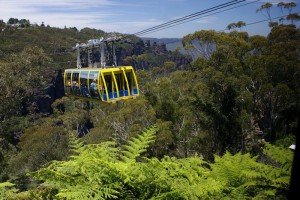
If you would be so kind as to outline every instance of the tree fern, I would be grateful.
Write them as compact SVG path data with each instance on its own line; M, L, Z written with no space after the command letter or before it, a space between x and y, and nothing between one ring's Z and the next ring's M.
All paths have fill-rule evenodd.
M128 145L124 145L122 146L125 150L122 151L121 159L125 162L133 162L139 156L144 152L146 151L149 146L150 143L154 141L155 135L156 130L157 132L157 127L155 127L153 126L145 131L141 134L134 138L128 141Z
M264 154L268 155L269 157L280 164L282 169L288 172L290 172L292 167L293 156L293 152L289 149L288 148L284 148L272 145L269 143L265 142L264 145Z
M82 145L82 142L71 136L70 144L72 151L78 154L70 157L70 160L66 161L53 161L49 166L31 174L32 175L37 178L45 181L44 185L53 187L59 189L57 196L58 198L69 199L114 199L122 197L133 197L133 192L125 184L131 179L129 176L127 163L118 159L121 157L127 161L131 161L144 152L148 146L153 140L156 128L150 128L140 135L130 140L128 145L123 148L127 150L121 151L116 147L115 142L106 142L99 144Z
M209 198L212 194L219 193L222 189L222 188L218 181L210 178L210 170L207 163L198 156L196 156L189 158L181 159L166 157L161 160L161 161L156 158L148 159L146 163L135 163L130 169L130 174L132 178L130 185L141 193L140 194L139 199L202 199Z
M38 179L46 181L44 186L53 186L59 189L57 197L68 199L92 199L96 198L98 199L117 198L118 190L123 187L121 186L115 164L116 160L113 163L114 156L112 156L116 150L115 151L114 143L110 142L106 142L98 145L88 145L79 152L79 155L72 156L69 161L53 161L51 165L46 168L41 169L33 174Z
M219 156L215 156L215 163L211 164L212 170L212 174L213 178L220 181L223 186L223 194L222 198L235 199L240 199L247 196L247 187L245 187L245 184L253 179L260 176L260 172L257 170L258 164L255 159L256 158L251 158L250 154L242 154L240 153L233 155L227 152L221 157Z
M14 195L15 195L18 190L14 188L14 184L9 182L3 182L1 183L0 184L0 200L4 200L9 199Z
M84 145L74 139L74 148L78 154L71 156L69 160L65 161L54 161L47 167L39 170L31 175L41 180L46 181L41 185L44 187L57 189L56 198L61 199L196 199L264 199L271 198L278 194L278 191L286 191L288 185L289 169L280 165L267 165L263 163L257 162L257 157L251 157L250 154L244 154L240 153L233 155L228 152L222 156L216 156L214 164L203 161L198 155L189 158L179 159L172 157L165 157L160 160L156 158L144 158L141 162L138 158L147 148L154 138L156 127L152 127L145 131L137 137L131 139L121 150L117 148L115 142L105 142L100 144ZM270 154L278 163L282 163L285 166L290 166L289 159L280 158L284 153ZM266 145L265 152L272 151L274 147Z
M75 137L73 133L71 131L69 134L69 148L71 152L78 154L82 151L85 147L83 143L80 138Z
M286 169L285 167L261 163L257 161L257 157L251 157L250 154L243 154L239 153L234 155L232 155L228 152L221 157L217 156L215 158L215 163L211 164L212 170L212 175L215 179L220 180L223 186L224 190L222 193L222 198L237 199L245 199L249 198L262 199L266 199L277 196L278 192L283 193L288 191L289 182L290 176L290 172L289 168ZM267 153L272 149L272 154L273 159L279 161L286 166L289 166L291 163L291 159L287 158L281 158L285 154L282 152L277 154L274 150L280 151L280 149L269 144L267 144L264 152Z

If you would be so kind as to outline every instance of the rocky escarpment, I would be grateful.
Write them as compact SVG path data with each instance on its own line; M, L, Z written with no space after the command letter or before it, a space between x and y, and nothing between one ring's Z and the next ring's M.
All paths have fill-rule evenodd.
M35 101L39 112L46 114L51 114L53 111L51 107L51 105L55 100L63 97L65 93L64 92L63 75L63 71L61 70L57 70L54 75L51 81L47 86L44 91L43 91L35 96Z

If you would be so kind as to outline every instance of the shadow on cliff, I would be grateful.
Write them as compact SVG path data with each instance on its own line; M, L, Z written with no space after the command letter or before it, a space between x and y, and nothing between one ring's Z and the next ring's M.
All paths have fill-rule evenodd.
M55 100L63 97L65 93L64 90L63 74L62 70L56 70L54 75L51 81L45 89L43 93L39 95L36 96L36 103L38 108L41 113L48 114L52 114L53 112L51 105Z

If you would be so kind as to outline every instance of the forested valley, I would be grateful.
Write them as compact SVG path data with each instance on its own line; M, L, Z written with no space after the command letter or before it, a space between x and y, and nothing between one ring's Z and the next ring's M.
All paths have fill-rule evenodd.
M85 101L64 96L63 78L62 74L64 69L76 67L76 55L71 49L77 43L94 38L107 37L111 33L89 28L78 30L74 27L61 29L43 25L31 26L29 20L10 19L10 23L20 22L22 26L14 27L0 20L0 195L0 199L184 199L288 199L294 153L289 147L296 142L297 128L299 131L300 63L300 29L293 23L300 18L296 15L269 24L271 30L267 36L255 35L251 36L240 28L237 23L230 24L228 33L211 30L202 30L186 35L181 41L188 54L182 55L179 49L168 51L164 44L144 43L142 39L131 35L126 35L127 41L117 43L116 52L119 64L123 66L130 65L136 69L141 95L137 98L110 105Z

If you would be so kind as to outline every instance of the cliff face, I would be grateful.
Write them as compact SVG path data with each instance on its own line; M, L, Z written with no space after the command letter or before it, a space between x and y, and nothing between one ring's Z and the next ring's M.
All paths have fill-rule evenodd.
M35 99L39 112L46 114L51 114L53 111L51 105L55 100L63 97L65 93L64 91L63 76L63 71L61 70L57 70L54 75L51 81L51 82L45 89L43 93L37 95Z

